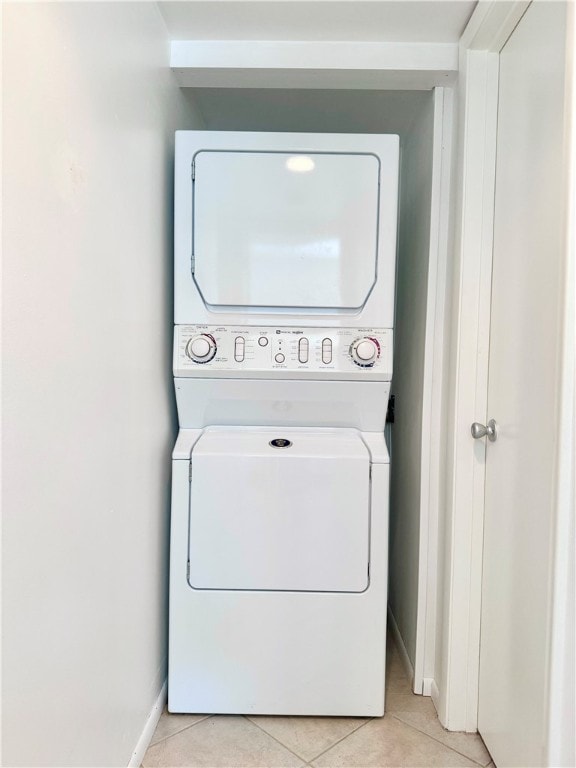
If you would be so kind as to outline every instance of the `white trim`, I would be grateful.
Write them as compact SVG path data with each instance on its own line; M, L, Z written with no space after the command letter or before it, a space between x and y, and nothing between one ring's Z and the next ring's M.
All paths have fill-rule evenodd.
M460 100L458 174L459 181L455 244L453 356L450 374L450 409L447 420L446 567L444 590L444 634L442 650L442 669L437 706L441 723L450 730L475 731L477 727L484 495L485 446L472 441L469 431L472 420L484 421L486 416L496 152L499 52L529 5L525 2L514 3L480 2L462 38L460 54L461 93Z
M481 50L498 53L500 52L530 4L531 0L517 0L504 4L499 0L489 0L479 3L462 36L460 42L461 49L474 50Z
M473 443L469 430L471 421L485 421L487 397L490 305L497 122L498 56L492 53L469 51L466 63L466 97L462 141L464 151L462 171L462 207L456 243L460 259L457 338L456 343L456 371L453 430L450 436L452 457L448 464L452 482L448 499L451 509L449 528L451 536L449 602L450 643L447 664L445 726L450 730L475 731L477 727L477 701L481 596L482 539L483 533L485 444Z
M180 85L186 87L338 88L413 89L429 89L437 85L448 85L456 81L459 45L450 43L395 43L340 41L187 40L171 42L170 64Z
M167 680L165 680L158 696L149 714L142 732L139 738L127 768L139 768L153 736L167 700Z
M439 691L436 681L432 678L430 688L430 694L433 704L438 712L439 706L439 702L440 698Z
M442 433L442 376L445 348L444 330L446 305L446 282L449 241L449 210L452 161L453 91L436 87L434 95L434 115L430 233L425 350L423 381L423 395L421 453L420 526L418 588L416 643L414 671L414 689L430 696L429 676L434 673L436 646L438 547L438 530L441 457L444 439Z
M388 619L389 625L394 641L399 653L405 673L411 682L413 688L414 672L408 653L406 649L396 621L392 612L390 605L388 605ZM414 690L414 693L422 693L418 690Z
M431 696L434 685L435 687L435 682L433 678L423 678L422 695L425 696Z

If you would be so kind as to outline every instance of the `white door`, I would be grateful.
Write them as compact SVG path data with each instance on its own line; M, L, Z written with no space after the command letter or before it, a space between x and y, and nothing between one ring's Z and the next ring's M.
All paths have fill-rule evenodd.
M189 543L189 584L195 589L327 592L364 592L369 584L370 522L370 452L355 430L306 431L301 429L216 428L206 430L192 450Z
M314 152L301 155L279 152L201 150L194 155L193 242L196 282L207 304L214 307L284 307L358 310L364 305L376 281L379 219L381 163L374 153L354 153Z
M531 4L501 53L500 67L494 251L489 370L488 418L497 420L497 441L487 443L479 704L479 730L497 766L545 766L548 647L549 642L555 452L558 395L559 321L563 251L563 131L565 4L544 2Z

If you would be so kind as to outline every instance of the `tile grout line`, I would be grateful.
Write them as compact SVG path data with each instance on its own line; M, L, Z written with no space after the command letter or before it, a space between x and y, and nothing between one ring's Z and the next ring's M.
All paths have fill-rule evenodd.
M364 726L374 718L369 718L364 722L362 723L340 739L336 741L328 747L317 754L304 763L303 768L310 765L312 761L316 759L350 736ZM256 723L252 723L261 729L263 732L270 736L282 746L286 748L300 760L306 760L296 753L289 747L284 744L278 739L270 734L264 729ZM243 715L251 722L253 722L249 716Z
M327 748L311 758L307 765L311 765L312 762L322 756L328 752L333 748L367 725L376 718L370 717L366 721L350 732L345 736L335 742Z
M265 734L271 738L277 743L296 757L299 760L304 762L305 758L303 758L295 752L291 748L284 744L277 738L268 732L263 728L252 720L250 716L246 715L242 715L242 717L255 726ZM307 764L305 761L304 768Z
M392 717L403 724L421 734L426 736L441 745L461 756L469 760L482 768L487 768L492 760L491 755L489 762L485 764L481 763L456 749L448 745L436 738L405 721L390 712L388 716ZM448 730L447 733L451 733Z
M207 719L213 716L213 714L205 715L198 720L167 736L155 742L149 744L148 749L162 743L179 734L197 725Z

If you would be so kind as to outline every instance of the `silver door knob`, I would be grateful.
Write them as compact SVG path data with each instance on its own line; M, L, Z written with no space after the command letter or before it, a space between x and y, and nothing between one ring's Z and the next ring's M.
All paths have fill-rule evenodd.
M486 426L475 421L471 426L471 434L474 439L479 439L487 436L490 441L494 442L497 438L497 425L494 419L491 419Z

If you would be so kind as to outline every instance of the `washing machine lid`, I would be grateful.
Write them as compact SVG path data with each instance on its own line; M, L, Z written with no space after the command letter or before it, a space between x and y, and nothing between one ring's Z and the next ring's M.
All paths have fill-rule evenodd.
M347 430L319 431L251 429L206 430L194 446L191 458L191 479L189 545L189 585L197 589L339 592L362 592L367 588L369 576L370 498L370 454L357 433Z
M377 269L379 189L380 161L376 155L368 153L313 152L302 154L266 151L221 151L201 150L193 158L193 248L194 278L205 303L212 308L266 308L270 310L296 309L358 311L365 303L376 281Z

